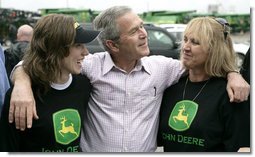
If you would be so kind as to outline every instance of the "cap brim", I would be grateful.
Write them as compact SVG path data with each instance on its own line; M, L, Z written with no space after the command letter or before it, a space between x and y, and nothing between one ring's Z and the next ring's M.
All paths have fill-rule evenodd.
M87 30L86 30L80 26L79 25L76 29L76 32L75 43L88 43L94 40L95 38L96 40L96 38L100 32L101 31Z

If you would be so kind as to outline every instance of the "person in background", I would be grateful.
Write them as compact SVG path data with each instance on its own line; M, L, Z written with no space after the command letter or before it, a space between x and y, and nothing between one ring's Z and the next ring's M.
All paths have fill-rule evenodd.
M239 152L250 152L250 141L251 137L250 130L251 120L250 122L251 117L250 107L250 94L247 101L245 101L241 102L241 104L239 108L239 111L242 111L243 114L238 114L240 121L239 120L241 127L240 127L243 131L240 135L239 133L240 138L239 138L242 148L240 148ZM240 72L245 80L250 84L250 48L249 48L245 56L243 64L240 70Z
M159 142L163 147L165 152L216 152L231 151L236 153L241 146L239 142L239 134L243 132L238 122L242 120L236 116L244 113L238 109L244 105L230 103L228 95L225 89L227 85L227 73L233 69L237 69L235 62L235 53L233 47L232 40L230 36L230 27L227 21L221 18L203 17L199 17L191 20L187 25L185 30L181 52L181 60L189 72L188 76L181 78L179 82L165 90L161 106L159 130Z
M8 34L10 38L11 42L14 42L16 38L17 29L16 24L15 26L13 19L12 21L10 17L10 20L8 17L7 20L9 24L10 22L8 29L9 34L8 32Z
M93 87L86 115L81 143L82 150L86 152L154 152L158 146L156 142L159 120L159 111L164 89L178 82L179 78L186 72L179 60L175 60L161 56L153 56L147 57L149 53L147 33L143 26L144 24L141 18L128 7L124 6L115 6L105 10L98 15L93 22L96 29L100 31L99 39L106 51L87 56L82 63L83 69L81 73L89 78ZM33 95L29 94L31 90L29 79L19 66L15 71L13 77L15 84L11 99L10 122L12 122L15 114L15 122L17 127L23 130L27 125L28 129L32 124L32 118L38 118L35 107ZM239 74L231 73L229 77L230 88L228 90L231 94L234 87L234 97L230 100L243 100L249 91L249 87ZM245 87L240 89L239 87Z
M17 63L21 60L25 53L32 38L33 32L33 28L30 26L26 24L25 25L21 25L18 29L17 33L16 37L17 36L15 43L11 45L12 46L4 51L5 55L5 66L7 73L8 77L9 77L12 70Z
M4 52L2 47L0 43L0 81L1 79L0 84L0 118L1 116L1 112L4 101L5 94L7 90L8 90L10 86L8 78L6 73L5 66L5 61Z
M8 117L10 102L11 88L7 93L0 121L0 128L1 132L0 141L0 151L15 152L76 152L81 151L79 146L80 142L81 130L83 126L84 117L90 95L91 85L88 79L84 76L78 75L81 71L83 58L89 53L83 43L87 43L95 39L99 32L84 30L75 20L72 16L57 14L52 14L43 17L36 23L32 40L29 48L24 57L23 64L24 70L30 77L38 115L41 116L39 120L35 121L33 127L23 132L16 129L15 124L8 123Z

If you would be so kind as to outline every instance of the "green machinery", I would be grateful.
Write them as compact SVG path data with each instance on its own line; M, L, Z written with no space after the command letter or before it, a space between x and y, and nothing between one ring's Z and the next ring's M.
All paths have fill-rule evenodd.
M223 14L215 13L213 14L193 14L192 17L207 16L218 17L226 19L230 25L232 30L231 31L236 33L245 32L249 32L250 30L250 14Z
M74 16L77 21L83 23L88 22L92 22L95 17L98 13L98 12L93 11L90 9L81 9L65 8L60 8L55 9L39 9L42 16L49 14L55 13L56 14L63 14L70 15Z
M177 12L167 11L154 11L144 12L144 13L139 15L145 22L146 23L163 24L169 24L182 23L184 24L188 22L192 17L190 15L195 12L197 11L195 10L192 10L188 11L181 11Z
M232 29L232 32L249 32L250 30L250 14L230 14L232 13L226 14L215 13L209 14L202 14L196 13L196 10L192 10L188 11L180 11L176 12L166 11L156 11L146 12L142 14L140 14L140 16L146 23L161 24L176 24L178 23L187 24L192 18L202 16L208 16L225 18L229 23Z
M28 24L32 25L42 16L53 13L65 14L74 16L77 21L81 23L88 23L92 22L95 17L101 12L99 11L94 11L90 9L85 9L63 8L53 8L39 9L39 13L35 12L26 11L20 10L8 9L0 8L0 38L1 42L10 38L12 42L16 35L15 29L17 29L20 25L24 24ZM200 16L206 16L221 17L227 19L231 26L233 32L246 32L250 31L250 14L221 14L217 13L209 14L200 14L196 13L196 10L191 10L187 11L179 11L175 12L171 11L153 11L145 12L139 15L146 23L155 24L176 24L178 23L187 24L192 18Z

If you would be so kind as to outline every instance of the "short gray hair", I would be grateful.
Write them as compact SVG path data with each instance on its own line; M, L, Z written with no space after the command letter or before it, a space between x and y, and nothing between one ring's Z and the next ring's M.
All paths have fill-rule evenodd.
M100 43L102 44L105 49L105 50L109 51L109 50L105 43L106 40L110 40L117 41L120 37L120 33L117 22L116 21L118 18L126 14L127 13L132 12L132 9L126 6L116 6L109 8L100 13L94 20L93 23L95 29L101 31L101 32L98 38L99 38Z

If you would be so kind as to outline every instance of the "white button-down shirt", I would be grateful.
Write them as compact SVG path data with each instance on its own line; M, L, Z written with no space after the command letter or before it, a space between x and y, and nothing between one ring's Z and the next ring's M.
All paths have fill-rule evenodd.
M103 52L88 56L83 63L82 74L85 74L90 80L93 86L86 117L85 116L83 134L81 138L81 146L83 151L88 152L151 152L156 150L157 146L156 140L159 120L159 110L164 90L169 86L177 82L185 70L179 61L161 56L155 56L145 57L140 60L132 71L128 73L116 66L107 52Z

